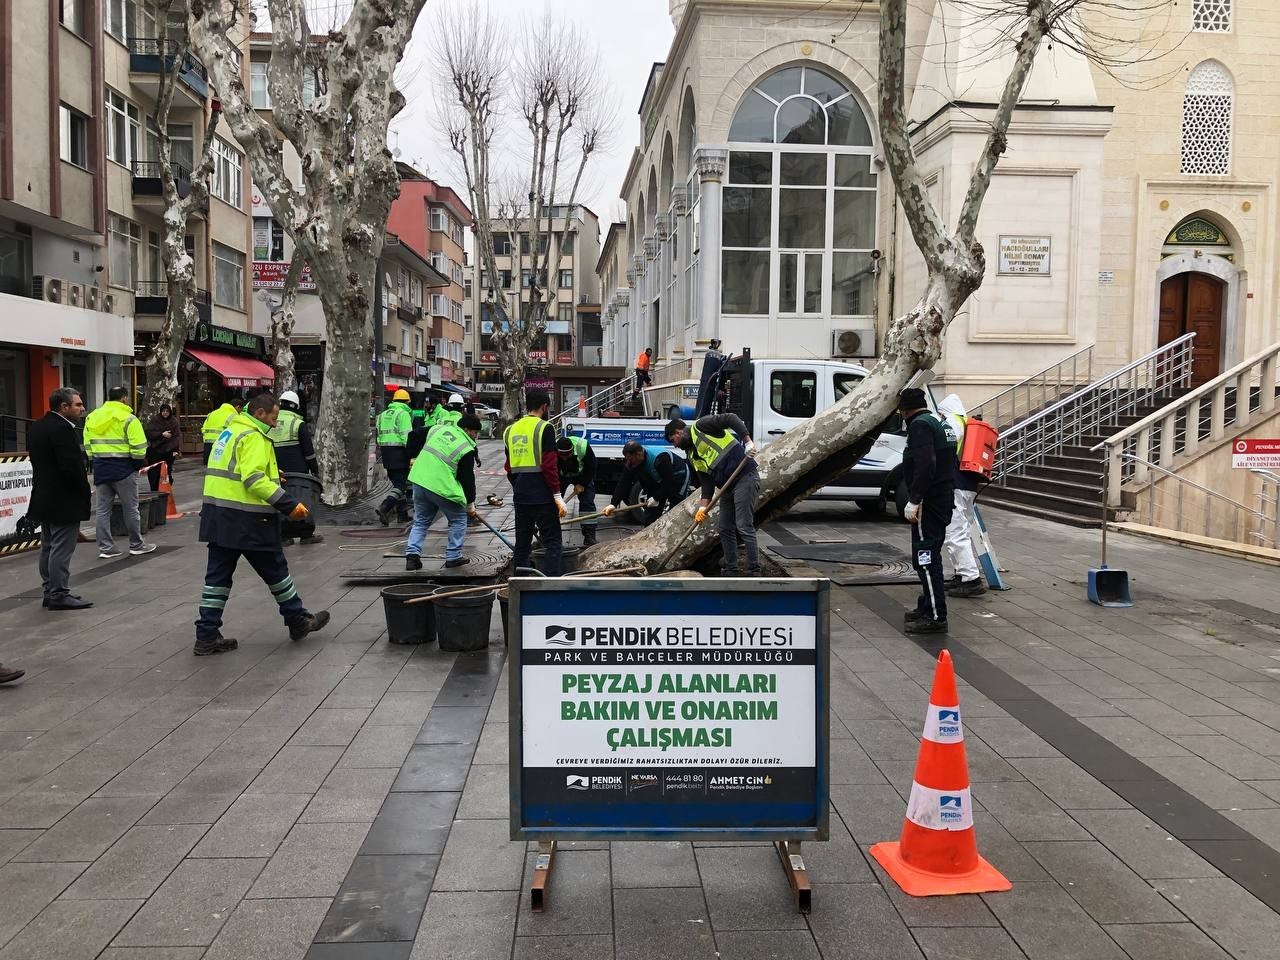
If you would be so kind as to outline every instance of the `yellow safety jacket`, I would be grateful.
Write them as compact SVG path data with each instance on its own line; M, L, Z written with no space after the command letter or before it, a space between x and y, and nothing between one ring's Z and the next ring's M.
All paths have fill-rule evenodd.
M541 443L545 422L540 417L528 414L507 427L504 433L504 441L511 473L540 473L543 453Z
M208 415L202 425L202 439L205 444L213 444L226 426L239 412L235 406L230 403L224 403Z
M267 437L269 427L248 414L241 413L235 415L215 440L205 473L200 537L201 541L242 550L271 550L280 548L280 513L288 514L298 503L282 489L273 443Z
M465 494L457 478L458 465L465 456L476 449L476 443L461 429L451 424L439 424L431 429L422 450L415 460L409 475L409 481L461 505L467 504Z
M283 447L296 446L300 444L300 432L303 421L299 414L291 410L280 410L276 425L270 429L267 435L277 449Z
M84 450L92 459L95 484L121 481L133 474L145 461L147 449L145 430L128 405L118 401L108 401L91 413L86 420L83 431Z
M715 437L699 431L691 423L688 428L690 438L693 444L693 450L689 452L689 459L697 471L708 475L712 474L716 464L739 441L732 431L726 430L722 437Z

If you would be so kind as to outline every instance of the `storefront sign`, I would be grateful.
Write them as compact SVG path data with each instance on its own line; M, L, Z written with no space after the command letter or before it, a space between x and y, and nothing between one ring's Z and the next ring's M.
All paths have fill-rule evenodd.
M1280 469L1280 439L1239 438L1233 441L1232 454L1232 467L1238 469Z
M270 255L270 221L257 218L253 230L253 260L267 262Z
M513 579L511 603L517 657L511 657L512 769L512 839L681 837L825 839L827 830L828 582L801 580L723 582L678 580L579 581L570 588L555 580Z
M573 361L573 353L570 351L561 351L556 353L556 363L559 365L572 365Z
M387 370L390 375L395 377L408 379L414 377L414 370L410 366L397 363L387 363Z
M544 349L529 350L528 356L530 363L537 363L546 364L548 359L548 351Z
M259 335L202 322L197 324L195 330L189 340L190 344L231 352L249 354L260 357L265 355L264 338Z
M526 374L523 383L526 390L540 390L551 392L555 386L554 380L548 377L541 375L532 375Z
M1003 275L1049 275L1051 271L1051 237L1015 236L999 236L999 273Z
M0 457L0 543L7 541L15 536L18 521L26 515L33 485L33 472L29 457L25 455L20 456L6 455Z
M416 375L418 380L430 380L430 367L426 364L418 363L416 366Z
M295 368L298 373L317 373L323 371L324 355L324 344L309 344L307 345L292 345L292 350L295 360Z
M493 352L482 352L479 356L479 363L487 365L497 365L499 361L497 353Z
M9 343L46 347L53 349L74 349L94 353L126 357L134 354L135 346L133 318L117 314L58 304L26 297L10 297L5 300L3 339Z
M253 263L252 284L253 289L283 290L290 263L261 260L255 259ZM317 288L311 273L310 265L304 265L301 272L297 289L301 292L314 292Z

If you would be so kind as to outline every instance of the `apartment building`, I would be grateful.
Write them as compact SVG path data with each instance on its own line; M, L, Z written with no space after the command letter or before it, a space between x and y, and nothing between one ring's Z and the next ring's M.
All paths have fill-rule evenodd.
M600 250L598 216L584 205L550 207L538 234L540 262L553 243L561 250L558 263L554 252L545 258L548 270L555 270L555 277L539 276L537 287L553 299L548 313L546 341L532 349L525 384L545 388L564 380L553 369L597 366L601 363L600 298L595 269ZM497 230L494 236L497 277L492 278L478 261L473 270L477 317L471 347L474 353L476 390L493 402L501 397L504 379L491 343L495 321L494 305L500 291L510 298L518 291L522 311L528 307L535 263L527 226L521 223L515 231Z

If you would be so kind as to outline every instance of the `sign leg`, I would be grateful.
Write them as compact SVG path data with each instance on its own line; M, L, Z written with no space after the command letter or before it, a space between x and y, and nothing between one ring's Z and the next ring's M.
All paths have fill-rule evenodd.
M775 846L794 896L798 912L805 914L810 914L812 893L805 865L802 858L800 841L777 841Z
M978 534L976 542L979 551L978 560L980 568L986 580L990 589L1000 591L1011 589L1001 578L999 561L992 547L989 534L978 507L974 504L969 519L971 529L976 527Z
M545 893L550 881L556 846L556 841L540 841L534 867L530 890L530 904L533 912L543 912L545 908Z

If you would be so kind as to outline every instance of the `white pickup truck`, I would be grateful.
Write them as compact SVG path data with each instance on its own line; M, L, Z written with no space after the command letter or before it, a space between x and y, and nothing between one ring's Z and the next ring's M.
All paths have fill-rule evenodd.
M869 372L862 366L834 360L777 360L752 358L749 353L727 360L720 372L716 412L733 412L743 419L756 443L763 446L845 397ZM905 487L900 483L905 434L896 418L878 438L869 453L835 483L816 492L810 499L853 500L864 512L883 513L887 502L894 502L900 517L905 506ZM652 410L647 418L566 417L563 424L564 433L586 437L597 457L597 495L609 496L623 468L621 450L625 443L633 439L647 445L667 446L663 429L672 410ZM931 392L925 387L931 409L936 409ZM685 408L680 413L688 418L692 411ZM627 502L634 502L637 493L633 491ZM694 406L686 401L680 407Z

